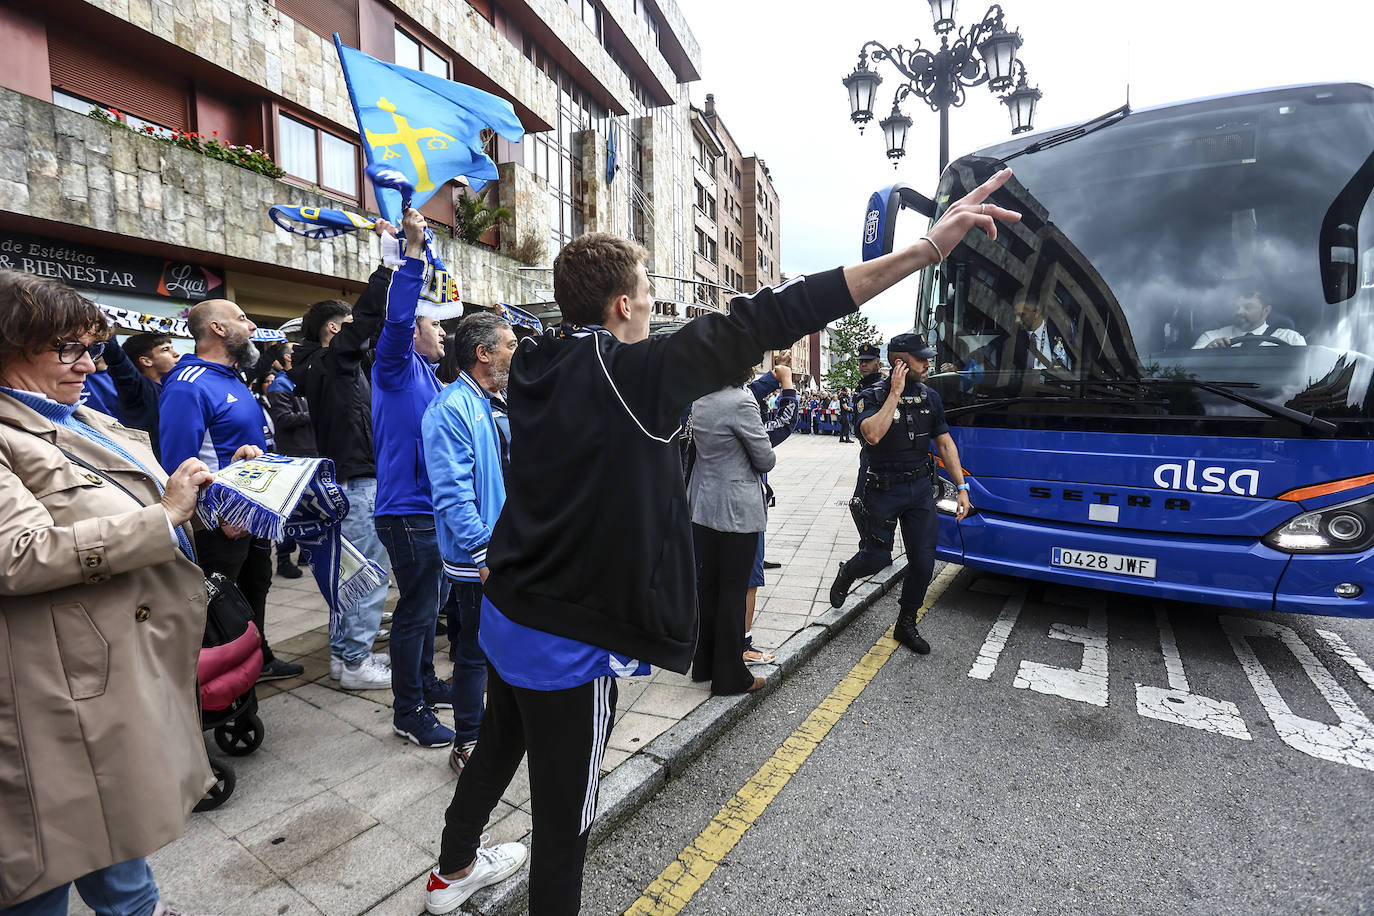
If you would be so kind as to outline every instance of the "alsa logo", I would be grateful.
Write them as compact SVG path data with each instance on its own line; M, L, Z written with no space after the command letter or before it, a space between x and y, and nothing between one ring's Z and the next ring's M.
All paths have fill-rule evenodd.
M1170 463L1156 466L1153 478L1156 485L1165 489L1212 493L1230 492L1240 495L1256 496L1258 491L1259 471L1252 469L1239 469L1228 473L1226 468L1215 466L1198 468L1195 460L1189 460L1184 464Z
M880 214L879 210L875 208L868 211L866 218L865 225L864 244L873 244L877 239L879 228L880 218Z

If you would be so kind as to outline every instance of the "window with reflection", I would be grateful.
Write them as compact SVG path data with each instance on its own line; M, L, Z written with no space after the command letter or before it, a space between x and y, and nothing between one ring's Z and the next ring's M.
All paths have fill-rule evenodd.
M939 270L927 270L919 318L936 345L938 379L950 407L1010 398L1008 403L970 413L971 422L1065 422L1088 428L1128 428L1106 416L1209 421L1208 432L1239 435L1290 434L1294 420L1276 416L1275 406L1341 423L1341 435L1374 435L1374 241L1374 153L1374 89L1349 85L1277 90L1141 112L1084 137L1016 157L1027 141L1016 140L956 161L945 175L936 199L955 200L1010 161L1015 174L993 201L1023 213L1022 223L1001 227L996 240L974 231Z

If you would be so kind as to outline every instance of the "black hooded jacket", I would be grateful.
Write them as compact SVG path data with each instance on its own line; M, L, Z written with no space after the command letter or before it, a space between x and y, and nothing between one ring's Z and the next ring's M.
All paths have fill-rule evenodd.
M607 332L556 328L522 341L512 363L508 395L511 425L510 464L506 479L507 497L488 549L487 597L511 620L553 634L571 638L679 672L688 671L696 640L695 580L690 521L676 437L683 412L694 400L735 380L768 350L781 349L856 309L841 269L794 280L732 301L729 314L701 316L674 334L625 345Z
M353 307L353 320L345 323L326 348L314 341L304 341L294 351L292 368L288 375L308 404L318 454L334 460L336 476L341 480L357 477L376 477L376 468L373 448L370 377L373 340L385 318L386 297L392 274L391 268L381 266L371 275L367 289Z

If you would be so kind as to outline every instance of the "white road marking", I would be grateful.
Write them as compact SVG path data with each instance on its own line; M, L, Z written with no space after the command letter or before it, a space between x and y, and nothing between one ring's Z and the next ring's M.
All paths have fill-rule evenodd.
M1159 628L1161 648L1165 663L1168 689L1136 683L1137 713L1142 716L1212 732L1243 740L1252 740L1237 706L1229 701L1217 700L1191 692L1177 644L1174 632L1165 609L1157 604L1155 608L1156 620Z
M1103 707L1108 706L1108 653L1107 616L1104 605L1100 604L1089 612L1087 626L1078 626L1053 623L1048 634L1050 638L1078 643L1083 646L1083 660L1079 669L1071 669L1030 661L1022 661L1013 686Z
M1360 678L1370 689L1374 691L1374 670L1355 653L1340 635L1331 631L1320 629L1316 629L1317 634L1321 636L1331 647L1336 654L1348 663Z
M1025 602L1025 591L1009 596L1005 602L997 620L995 621L979 651L978 656L968 674L972 678L988 680L992 677L1000 655L1004 649Z
M1230 642L1242 667L1281 739L1295 749L1317 758L1374 771L1374 726L1293 629L1271 622L1223 616L1218 619ZM1295 715L1283 698L1248 640L1257 636L1279 640L1293 653L1310 679L1340 720L1338 724L1330 724Z

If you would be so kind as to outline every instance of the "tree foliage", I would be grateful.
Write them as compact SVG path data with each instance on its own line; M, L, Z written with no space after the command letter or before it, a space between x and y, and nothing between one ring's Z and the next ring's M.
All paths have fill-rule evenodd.
M825 386L832 390L846 388L852 391L857 388L861 377L857 361L857 350L862 344L869 343L881 346L880 331L860 312L856 312L841 319L830 326L832 367L825 377Z

